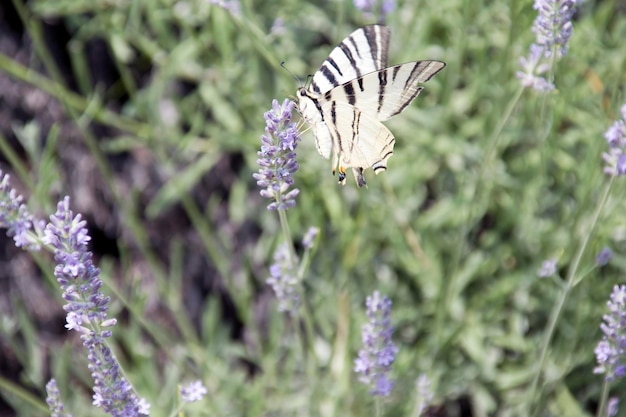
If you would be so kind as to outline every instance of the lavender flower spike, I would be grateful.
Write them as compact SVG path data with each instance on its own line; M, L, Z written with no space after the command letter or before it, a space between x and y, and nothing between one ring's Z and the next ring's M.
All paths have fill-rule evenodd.
M603 153L602 157L606 163L604 171L606 173L613 176L624 175L626 174L626 103L621 108L621 119L616 120L605 133L605 138L609 147L608 153Z
M550 57L553 49L556 49L558 59L567 53L567 44L572 33L572 25L571 21L574 14L577 1L573 0L535 0L533 8L538 11L538 15L534 22L532 29L536 36L536 44L542 47L546 57Z
M26 207L23 203L23 197L10 187L9 183L10 177L8 174L3 174L0 170L0 227L8 228L7 235L13 238L16 246L31 250L38 251L40 247L38 240L30 233L34 222L33 218L28 212Z
M265 282L272 287L278 302L278 312L286 312L295 315L301 303L297 288L298 282L296 275L295 267L291 263L288 246L283 243L276 250L274 256L274 263L269 267L270 276Z
M626 285L619 286L615 285L608 304L609 314L603 315L604 322L599 326L604 334L602 339L598 344L595 350L598 366L594 369L594 373L605 374L606 381L613 381L622 378L626 373Z
M268 205L268 210L285 210L295 205L295 198L299 192L298 188L288 191L294 182L292 176L299 168L296 158L295 150L300 139L295 123L291 123L291 116L295 103L286 99L281 106L276 99L272 103L272 109L264 114L266 125L265 134L261 136L262 145L257 162L261 167L258 173L252 174L258 186L263 188L260 193L262 197L275 200Z
M72 417L71 414L65 413L63 404L61 400L59 391L55 380L51 379L46 386L47 397L46 401L49 407L51 413L51 417Z
M372 296L366 298L366 313L370 321L362 326L362 337L363 347L359 352L358 357L355 361L354 371L360 375L359 380L371 387L370 393L375 396L389 396L394 384L388 377L389 372L397 354L398 350L391 338L393 331L390 321L391 302L386 296L382 298L379 292L375 291Z
M57 204L57 213L50 216L50 221L45 230L44 242L54 248L54 257L57 264L54 274L63 291L63 298L67 303L63 306L67 314L68 329L79 331L84 345L88 350L88 365L94 379L94 405L102 407L104 411L115 417L137 416L141 412L147 411L147 405L138 399L131 385L124 376L116 359L107 344L105 339L111 335L111 330L105 330L115 324L115 320L107 318L109 298L99 291L103 284L99 277L100 270L93 265L92 255L87 249L87 244L91 240L80 214L74 215L69 206L71 201L67 197Z
M520 61L523 71L518 71L516 75L524 87L530 87L538 91L549 91L553 89L554 85L539 75L548 72L551 68L551 63L543 63L544 59L550 59L555 51L557 59L567 54L567 45L572 33L572 20L578 0L535 0L533 8L539 12L534 22L532 30L536 37L535 43L530 46L528 57L521 57Z
M57 263L54 274L63 291L63 299L67 302L63 307L68 313L67 321L70 329L79 330L81 325L85 322L98 326L107 320L109 298L99 291L103 284L99 277L100 271L93 265L91 252L87 251L87 244L91 239L85 227L86 222L82 220L80 213L75 216L69 207L69 196L57 204L57 212L50 217L50 221L44 232L44 242L54 247L54 256Z

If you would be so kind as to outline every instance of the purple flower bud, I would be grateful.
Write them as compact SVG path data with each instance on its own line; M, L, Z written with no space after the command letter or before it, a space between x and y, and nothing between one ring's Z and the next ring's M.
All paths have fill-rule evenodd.
M603 266L607 265L612 258L613 257L613 253L610 248L606 247L604 247L596 256L596 264L599 266Z

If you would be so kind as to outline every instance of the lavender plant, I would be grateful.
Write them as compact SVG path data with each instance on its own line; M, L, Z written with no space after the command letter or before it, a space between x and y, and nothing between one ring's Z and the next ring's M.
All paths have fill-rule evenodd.
M567 297L571 290L584 278L585 274L577 277L579 266L589 243L590 237L606 204L616 177L621 174L621 148L624 135L624 120L626 116L626 106L622 106L622 119L614 122L605 133L605 138L609 146L609 153L602 154L606 165L604 171L610 176L610 180L605 186L603 193L593 215L587 232L578 247L568 271L560 297L551 314L539 360L539 366L531 387L529 401L533 400L540 376L546 357L548 348ZM602 340L595 349L599 365L596 369L597 372L607 373L609 379L621 374L623 371L619 362L615 359L623 354L612 345L607 338ZM614 314L618 314L622 301L620 297L625 287L615 286L612 302L609 306ZM612 257L612 253L609 248L604 248L596 257L596 266L606 265ZM605 410L608 392L605 387L602 396L600 414ZM605 324L602 330L606 333L612 331L615 335L615 329ZM612 323L619 323L619 319L611 319L609 315L604 317ZM554 43L553 48L560 44ZM560 49L563 54L565 49Z
M289 189L294 183L293 175L299 167L296 157L296 148L301 139L296 124L291 121L295 102L285 99L281 105L277 100L273 100L271 110L264 113L264 117L266 125L265 134L261 136L261 148L258 154L259 158L257 162L261 168L253 176L261 190L260 195L273 201L266 207L271 211L277 210L283 233L284 242L277 247L274 256L274 262L270 267L270 276L265 282L272 287L278 301L278 310L295 315L301 305L302 289L300 285L303 273L303 266L307 262L300 262L294 248L285 212L290 208L295 207L295 199L299 192L297 188ZM303 241L306 258L317 233L317 228L310 228Z
M379 292L375 291L372 296L368 296L366 300L366 313L369 321L362 326L362 340L363 346L354 362L354 370L359 376L359 380L370 387L370 393L374 396L389 396L395 383L389 377L389 372L399 350L392 341L393 328L390 319L392 303L387 296L381 296Z
M545 78L542 75L553 69L555 62L567 53L568 42L572 34L573 26L571 21L574 14L577 2L573 0L535 0L533 8L539 12L534 22L532 30L536 37L535 43L530 46L528 57L520 57L520 64L523 70L516 73L516 77L521 81L523 87L529 87L539 91L549 91L555 89L552 81Z
M63 299L67 302L63 307L66 312L67 328L80 332L83 345L87 348L89 366L94 382L93 404L100 407L113 416L136 416L140 414L148 414L149 404L137 397L133 388L123 374L118 362L105 341L112 334L110 328L116 324L116 320L107 317L109 298L99 291L103 284L99 277L100 271L93 265L92 255L87 248L90 237L80 214L74 215L69 206L69 196L57 204L57 212L52 215L42 234L40 229L31 227L36 222L27 211L22 198L9 185L9 175L4 175L0 184L0 226L8 228L7 234L13 236L17 246L32 250L38 250L42 244L52 249L57 263L54 274L63 292ZM63 409L55 382L48 383L48 396L52 413L62 413Z
M54 273L63 292L63 298L67 302L63 307L67 314L67 329L80 332L83 345L87 349L89 366L94 382L94 404L113 416L135 416L139 414L148 414L149 405L144 401L140 401L133 388L124 375L117 360L105 340L113 334L109 328L116 324L116 320L108 317L109 298L99 291L103 284L99 276L100 270L93 265L91 252L87 250L87 244L91 240L80 214L74 215L70 207L69 196L57 204L57 212L50 216L50 222L46 227L43 241L54 249L54 257L57 264Z

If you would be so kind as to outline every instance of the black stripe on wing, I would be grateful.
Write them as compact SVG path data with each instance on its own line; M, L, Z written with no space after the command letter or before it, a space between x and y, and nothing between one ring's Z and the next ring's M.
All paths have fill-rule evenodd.
M371 25L363 28L364 33L369 45L371 56L376 65L376 69L380 70L387 66L387 60L388 48L390 33L388 28L377 25Z
M419 94L424 87L420 85L429 80L446 66L443 62L435 61L420 61L402 64L367 74L360 78L350 81L328 91L325 95L326 99L349 104L370 115L382 121L402 112Z
M390 32L387 27L379 25L371 25L356 30L335 47L329 56L314 75L308 91L320 94L347 82L361 77L365 74L382 69L386 66Z

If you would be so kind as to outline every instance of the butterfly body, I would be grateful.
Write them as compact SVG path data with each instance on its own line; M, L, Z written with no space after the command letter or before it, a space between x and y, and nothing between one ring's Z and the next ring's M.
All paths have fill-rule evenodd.
M325 158L333 157L333 173L339 171L339 182L344 184L346 168L351 168L360 187L366 185L363 170L371 167L377 174L387 168L387 161L392 154L395 141L393 134L381 123L404 110L423 89L421 85L444 68L445 63L438 61L418 61L387 67L387 53L390 33L387 27L378 24L357 29L334 49L315 74L308 88L299 88L297 93L298 107L303 119L312 127L318 152Z

